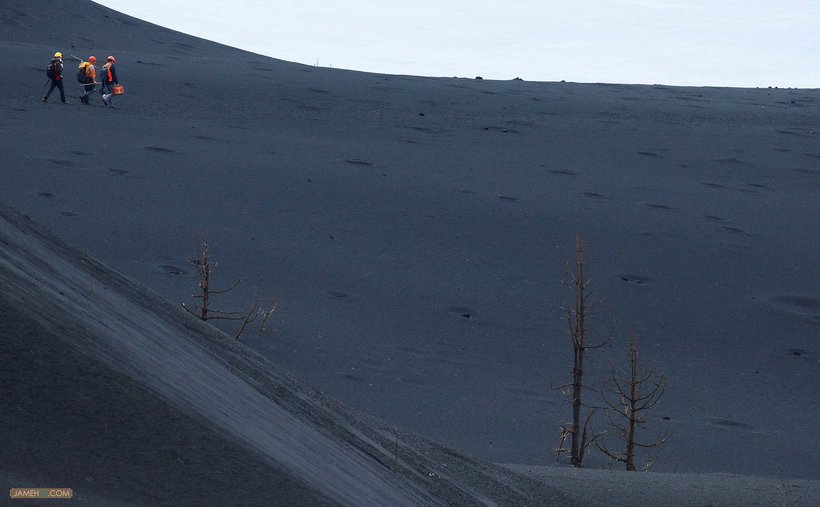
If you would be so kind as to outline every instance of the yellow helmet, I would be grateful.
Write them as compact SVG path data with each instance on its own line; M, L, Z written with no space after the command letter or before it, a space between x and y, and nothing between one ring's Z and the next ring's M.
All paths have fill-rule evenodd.
M61 52L56 52L54 55L55 58L62 58L62 56L63 56Z

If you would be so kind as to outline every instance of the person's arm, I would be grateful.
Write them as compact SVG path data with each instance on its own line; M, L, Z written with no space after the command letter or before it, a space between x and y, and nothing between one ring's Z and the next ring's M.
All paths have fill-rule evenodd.
M112 79L112 81L115 83L113 84L119 85L119 84L116 71L116 68L113 64L110 68Z

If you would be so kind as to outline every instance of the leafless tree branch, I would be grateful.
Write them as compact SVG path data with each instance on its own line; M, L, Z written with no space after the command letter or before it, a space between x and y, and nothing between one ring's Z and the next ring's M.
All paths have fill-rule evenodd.
M643 387L654 375L653 370L646 370L638 364L637 336L630 335L630 376L620 381L614 373L609 377L607 389L602 389L601 395L609 409L607 416L610 424L624 441L625 451L614 454L602 443L598 446L607 456L625 464L628 471L635 471L635 448L657 448L666 442L669 436L668 432L664 432L662 436L653 442L647 443L639 442L636 437L636 428L643 428L646 421L645 412L655 407L665 391L665 377L661 376L648 391L642 392ZM613 420L613 413L623 420L623 425ZM616 402L607 397L607 392L618 397ZM653 465L650 461L643 469L646 470Z
M200 277L199 287L202 291L200 295L191 296L203 302L192 309L184 303L182 305L185 311L204 321L213 320L235 321L242 322L234 337L238 341L247 326L262 316L262 323L257 334L261 334L262 328L276 308L275 302L270 309L265 309L255 300L250 309L244 312L233 312L210 309L211 296L217 294L224 294L238 287L242 281L237 279L230 287L220 290L212 290L211 285L211 278L215 264L210 261L209 246L207 239L203 241L203 249L201 257L187 259L195 267Z

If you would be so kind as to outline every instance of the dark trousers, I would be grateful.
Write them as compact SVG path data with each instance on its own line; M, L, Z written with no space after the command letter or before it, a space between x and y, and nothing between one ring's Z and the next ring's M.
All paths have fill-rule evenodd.
M108 99L107 99L110 104L113 97L113 90L114 82L107 82L103 81L101 85L101 87L100 91L101 95L109 94L110 95Z
M90 95L94 93L96 86L95 84L85 84L84 87L85 91L83 95L81 96L81 100L84 104L88 104Z
M56 80L52 79L50 88L46 95L45 95L44 99L47 100L52 92L53 92L55 88L59 89L61 101L64 103L66 102L64 88L62 80Z

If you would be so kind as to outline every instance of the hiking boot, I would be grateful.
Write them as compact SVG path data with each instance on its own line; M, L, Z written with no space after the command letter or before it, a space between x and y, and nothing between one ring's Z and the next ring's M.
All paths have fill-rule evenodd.
M101 95L101 99L102 101L105 105L109 105L109 104L106 98L106 95L102 94L104 95Z
M42 98L42 102L47 103L47 99L46 98Z

